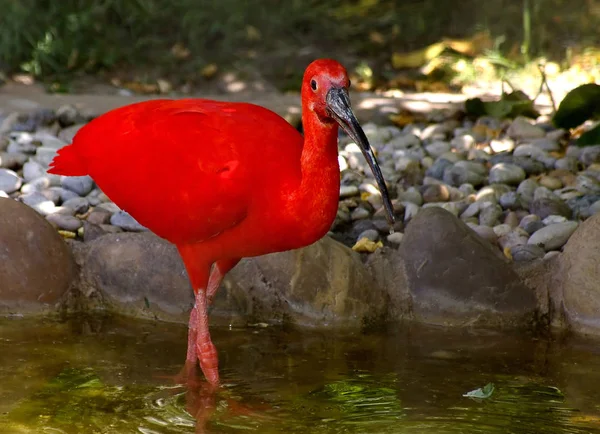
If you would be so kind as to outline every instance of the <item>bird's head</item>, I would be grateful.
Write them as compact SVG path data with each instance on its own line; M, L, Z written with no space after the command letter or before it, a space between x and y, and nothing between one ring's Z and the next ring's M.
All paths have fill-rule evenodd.
M337 61L330 59L320 59L312 62L305 71L301 90L304 109L313 112L321 123L325 125L336 123L351 137L361 150L372 171L380 190L388 221L392 225L394 221L393 209L385 182L377 161L366 136L352 110L348 90L350 86L350 81L346 69Z

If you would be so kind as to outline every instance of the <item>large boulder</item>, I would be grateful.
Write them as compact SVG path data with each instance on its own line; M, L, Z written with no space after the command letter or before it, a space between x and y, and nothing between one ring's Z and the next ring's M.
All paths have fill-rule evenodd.
M559 261L559 265L556 269L555 287L562 289L562 300L559 293L556 298L556 312L563 314L573 330L584 333L600 334L600 214L596 214L581 224L571 237L565 246Z
M46 313L59 307L60 302L67 292L75 276L75 265L71 252L57 231L40 215L29 207L12 199L0 198L0 314L21 314Z
M508 261L493 247L452 214L438 207L422 209L406 228L405 235L399 251L404 259L408 284L412 297L414 318L420 322L443 325L481 325L497 327L518 327L531 325L537 314L535 294L522 283Z
M371 325L386 318L388 297L372 280L359 255L343 245L329 238L325 238L307 248L242 260L227 276L215 299L210 311L211 322L224 324L254 322L276 322L318 326L357 326ZM80 289L90 303L97 299L99 304L121 314L180 322L187 322L194 301L192 292L184 266L175 246L150 233L121 233L103 235L87 243L79 243L74 247L82 268Z
M87 301L88 307L98 301L99 306L124 315L178 322L187 322L190 310L194 303L193 293L182 261L174 245L150 233L115 233L101 236L88 243L79 243L73 248L81 268L81 276L79 288Z
M318 327L370 327L379 325L387 320L389 298L386 292L374 281L359 255L347 247L329 237L324 238L305 248L242 260L225 279L224 288L215 300L215 315L226 316L233 306L235 310L253 321L274 321Z

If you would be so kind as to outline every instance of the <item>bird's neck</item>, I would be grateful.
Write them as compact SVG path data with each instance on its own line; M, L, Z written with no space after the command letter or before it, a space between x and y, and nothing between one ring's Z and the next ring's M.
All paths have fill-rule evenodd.
M312 238L312 243L327 233L337 213L340 183L340 178L337 141L338 137L338 127L336 123L323 123L313 112L303 113L304 143L301 158L301 181L296 202L299 207L298 214L301 218L300 226L308 239Z

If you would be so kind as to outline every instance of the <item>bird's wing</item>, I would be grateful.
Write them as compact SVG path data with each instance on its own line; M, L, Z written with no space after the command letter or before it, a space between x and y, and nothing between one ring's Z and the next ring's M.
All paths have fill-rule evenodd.
M132 105L110 112L87 125L75 137L73 145L97 184L118 206L127 211L141 223L159 235L176 243L199 241L215 236L244 220L251 206L253 189L256 185L256 159L248 156L256 154L251 148L261 144L247 143L246 131L257 125L251 110L245 115L225 103L202 100L183 100L171 101L161 100Z

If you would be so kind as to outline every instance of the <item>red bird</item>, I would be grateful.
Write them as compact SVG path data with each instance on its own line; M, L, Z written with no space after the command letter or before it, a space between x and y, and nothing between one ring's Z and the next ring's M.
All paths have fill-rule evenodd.
M345 68L334 60L322 59L309 64L305 72L301 90L304 137L285 120L270 110L249 103L232 103L200 99L154 100L133 104L113 110L93 120L77 133L72 144L61 149L51 164L49 173L71 176L90 175L102 191L116 204L153 232L176 245L186 267L195 295L195 305L190 314L186 366L196 366L197 359L207 380L215 386L219 383L217 352L210 338L207 310L224 276L243 258L304 247L323 237L331 227L338 208L340 177L337 155L338 123L360 147L375 176L382 194L389 222L393 222L392 206L381 172L365 135L351 109L348 92L350 82Z

